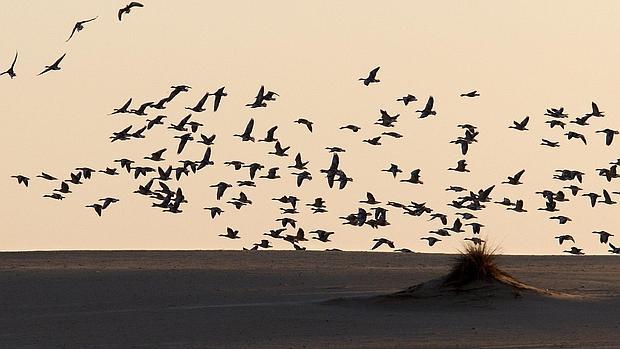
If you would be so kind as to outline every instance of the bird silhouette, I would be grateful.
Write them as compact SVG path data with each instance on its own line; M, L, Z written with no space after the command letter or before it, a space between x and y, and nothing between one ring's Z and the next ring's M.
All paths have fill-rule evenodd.
M377 83L381 81L377 79L376 80L376 76L380 68L381 67L377 67L372 70L371 70L366 78L361 78L357 79L364 82L362 83L366 86L368 86L372 83Z
M66 41L67 42L72 38L75 33L80 31L84 29L84 24L89 22L93 21L99 17L97 16L93 18L87 20L79 21L75 24L73 29L69 37Z
M566 250L562 252L573 254L576 255L582 255L586 254L582 252L583 250L579 248L573 246L570 250Z
M224 92L225 87L221 87L221 88L216 91L216 92L212 94L214 97L214 107L213 111L216 112L217 112L218 109L221 102L222 98L228 95L228 94Z
M572 241L574 244L575 242L574 238L570 235L559 235L561 236L556 236L555 239L558 239L559 244L562 245L564 241Z
M27 187L28 187L29 183L29 178L23 175L14 175L10 177L13 178L17 179L18 184L22 184Z
M293 122L300 124L305 125L311 133L312 131L313 133L313 122L310 121L304 118L300 118L296 120Z
M598 234L600 243L607 244L608 242L609 237L614 236L614 235L603 230L601 231L595 231L591 232L594 234Z
M8 69L1 73L0 72L0 76L5 75L3 74L8 74L8 76L12 79L17 76L14 70L18 55L18 53L16 50L16 54L13 61L11 65Z
M217 188L217 192L216 197L217 200L220 200L224 194L225 190L228 188L232 187L232 185L224 182L220 182L217 184L209 186Z
M568 139L569 140L574 138L581 139L583 143L587 145L587 141L584 135L573 131L570 131L564 134L565 135L566 135Z
M249 121L245 128L244 133L240 134L235 134L232 136L240 137L242 141L250 141L254 142L255 138L251 136L251 134L254 124L254 120L253 118L249 120Z
M118 10L118 20L121 21L122 19L122 15L124 14L128 14L130 13L132 8L137 7L144 7L144 5L138 2L133 1L124 7Z
M277 131L278 126L274 126L268 130L265 138L264 139L260 139L259 142L274 142L278 141L278 139L274 137L275 133L276 129Z
M526 169L524 169L520 171L513 176L508 176L508 181L503 181L502 184L507 184L516 185L523 184L520 180L521 176L524 174L525 170Z
M515 129L521 131L529 130L526 127L529 121L529 116L526 116L521 122L513 121L513 125L509 126L509 128Z
M375 243L373 247L370 249L374 250L384 244L388 245L391 248L395 248L394 242L385 238L376 238L372 240L375 242Z
M210 94L207 92L197 103L194 107L188 107L184 108L195 112L201 112L207 110L203 107L206 102Z
M354 133L358 132L361 128L361 127L351 124L350 124L343 126L338 129L348 129L354 132Z
M396 100L396 101L400 101L404 103L404 104L406 107L409 103L417 101L417 99L414 95L408 94L407 95Z
M427 240L429 246L432 246L438 242L443 240L430 236L432 237L422 237L421 240Z
M457 161L457 167L453 168L448 168L448 170L459 172L470 172L470 170L466 169L467 164L465 159L464 159Z
M605 143L608 147L609 146L612 144L614 136L620 133L619 131L607 128L603 130L597 130L596 133L604 133L605 135Z
M422 180L421 182L420 179L420 169L416 169L412 171L411 171L409 179L401 179L400 182L406 182L414 184L423 184Z
M469 92L460 94L461 97L476 97L481 95L475 90Z
M585 115L597 117L602 117L604 116L604 112L601 112L595 102L591 102L592 112Z
M225 238L233 239L237 239L241 238L238 236L239 231L237 230L233 230L232 228L228 227L227 226L227 230L226 234L220 234L217 236L227 237Z
M38 74L39 76L50 71L55 70L59 70L61 69L59 65L66 55L66 53L65 53L51 65L47 66L45 66L45 68L42 72Z
M541 145L551 147L560 147L559 142L550 141L546 139L542 139L542 143L539 144Z
M380 170L383 172L388 172L392 174L395 179L398 173L402 173L402 170L396 164L392 164L391 163L390 168Z

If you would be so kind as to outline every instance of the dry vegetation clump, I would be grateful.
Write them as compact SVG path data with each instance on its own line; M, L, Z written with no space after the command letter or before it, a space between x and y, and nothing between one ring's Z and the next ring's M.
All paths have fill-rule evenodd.
M446 286L458 287L475 282L486 282L512 279L512 277L498 267L496 261L496 256L497 248L490 248L486 242L481 244L468 244L456 259L454 264L451 270L444 280L443 285Z

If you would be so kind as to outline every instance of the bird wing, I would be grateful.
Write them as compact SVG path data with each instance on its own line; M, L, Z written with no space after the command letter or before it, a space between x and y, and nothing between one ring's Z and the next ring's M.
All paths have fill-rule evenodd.
M369 74L369 78L374 80L380 68L381 67L377 67L372 70L371 70Z
M14 58L14 61L12 62L11 69L15 67L14 66L16 62L18 56L18 52L16 52L16 54Z
M427 112L432 110L434 103L434 99L431 95L428 100L424 109L426 112L427 110Z
M524 174L525 170L526 169L524 169L520 171L516 174L515 174L513 178L516 180L514 181L519 181L520 177Z
M144 5L138 2L132 1L128 6L128 8L137 7L144 7Z
M251 133L254 125L254 121L252 117L246 126L244 133L244 135L249 136Z
M54 66L58 67L58 66L62 60L63 60L66 55L66 53L64 54L51 65Z
M86 20L78 22L78 23L82 24L90 22L98 18L98 16L95 17L87 20Z
M380 246L383 242L380 240L378 241L377 241L373 247L370 249L374 250Z

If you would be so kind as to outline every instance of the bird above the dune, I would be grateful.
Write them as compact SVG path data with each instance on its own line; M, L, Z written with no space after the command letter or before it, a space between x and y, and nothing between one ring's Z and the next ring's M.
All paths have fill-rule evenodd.
M185 109L190 110L196 112L202 112L206 110L204 107L204 105L206 102L210 94L207 92L197 103L194 107L185 107Z
M288 168L292 168L300 170L305 170L307 169L306 165L310 162L309 161L305 161L305 163L302 159L301 153L298 153L295 158L295 164L293 165L288 166Z
M374 196L371 192L367 192L366 195L367 199L366 200L358 201L361 203L365 203L371 205L375 205L380 203L382 202L377 201Z
M17 179L18 184L22 184L27 187L28 187L30 178L27 177L23 175L12 175L11 178L13 178Z
M346 152L346 150L340 147L335 147L336 146L332 147L326 147L325 149L329 151L329 153L337 153Z
M260 139L257 141L262 142L275 142L279 140L276 138L275 137L275 133L278 127L279 126L273 126L268 130L265 138L264 139Z
M430 96L428 99L424 109L415 111L420 113L419 119L420 118L425 118L431 115L436 115L436 111L433 110L434 100L433 96Z
M254 102L246 104L247 107L253 108L266 107L267 105L265 101L266 100L265 95L265 90L264 86L261 86L255 98ZM272 93L276 95L278 94Z
M596 133L604 133L605 135L605 143L608 147L609 146L612 144L614 136L620 133L619 131L607 128L603 130L597 130Z
M15 66L18 57L18 53L16 50L16 54L13 61L11 65L8 69L1 73L0 72L0 76L6 74L12 79L17 76L14 70Z
M390 132L382 132L382 135L386 135L394 138L400 138L404 137L400 134L396 132L392 131Z
M329 237L331 235L335 233L331 231L327 231L319 229L320 230L315 230L307 232L310 234L316 234L317 236L311 238L318 240L322 242L330 242Z
M608 242L609 237L615 236L614 235L603 230L601 231L595 231L591 232L594 234L598 234L600 243L607 244Z
M212 187L217 188L217 192L216 197L217 200L220 200L224 194L225 190L228 188L232 187L232 185L224 182L220 182L217 184L209 186Z
M361 142L369 143L367 144L378 146L376 145L381 145L380 141L381 137L382 136L380 136L369 139L366 139Z
M305 125L311 133L313 130L313 122L310 121L304 118L300 118L296 120L293 122L303 125Z
M573 131L570 131L564 134L568 139L569 140L574 138L581 139L583 143L587 145L587 141L584 135Z
M173 137L176 138L180 139L179 144L177 148L177 154L181 154L181 153L183 150L188 141L194 140L191 133L185 133L185 134L178 136L178 135Z
M285 153L290 149L290 146L288 146L283 148L280 143L281 142L277 141L274 146L274 152L268 152L268 154L274 155L282 157L288 156L289 155Z
M225 87L220 87L216 92L212 94L214 97L214 107L213 111L216 112L217 112L218 109L221 102L222 98L228 95L228 94L224 92Z
M310 172L306 171L305 171L298 173L294 172L290 174L297 176L296 181L297 187L301 187L302 184L304 180L312 180L312 176Z
M395 179L397 175L398 174L404 172L397 166L399 165L395 164L392 163L388 169L384 169L380 170L383 172L388 172L392 174Z
M99 17L97 16L93 18L87 20L79 21L75 24L71 33L69 37L66 41L67 42L72 38L75 33L80 31L84 29L84 24L95 20Z
M384 244L388 245L391 248L395 248L394 242L385 238L376 238L372 240L375 242L375 243L371 250L374 250Z
M97 203L93 204L87 205L84 207L92 208L94 209L97 214L97 215L101 217L102 213L103 207L101 204Z
M211 211L210 212L210 215L212 219L215 219L215 217L220 215L225 212L220 208L218 207L206 207L203 209Z
M523 200L519 199L520 200L516 200L514 207L508 207L507 210L512 210L518 212L526 212L528 211L523 208L524 204Z
M144 5L138 2L133 1L129 3L129 4L122 8L118 10L118 20L121 21L122 19L123 14L129 14L134 7L144 7Z
M541 145L554 148L555 147L560 147L559 142L550 141L546 139L542 139L542 143L539 144Z
M41 172L41 174L36 176L38 178L40 178L51 181L56 180L57 180L57 178L44 172Z
M100 170L97 172L105 173L103 174L110 175L119 175L116 168L110 168L108 167L104 170Z
M564 241L572 241L574 244L575 242L574 238L570 235L559 235L561 236L556 236L555 239L558 239L559 244L562 245Z
M429 246L432 246L438 242L443 240L430 236L432 237L423 237L419 239L423 240L427 240Z
M470 170L466 169L467 164L465 159L464 159L457 161L457 166L454 168L450 168L446 169L449 170L459 172L470 172Z
M568 123L573 123L580 126L586 126L591 125L586 121L592 116L586 115L582 117L576 117L575 120L568 121L570 122Z
M585 193L581 195L590 199L590 201L591 207L595 207L597 200L600 196L599 194L592 192L588 193Z
M144 159L146 159L154 161L162 161L166 159L162 158L163 154L167 149L168 148L164 148L152 153L150 156L144 157Z
M279 169L279 167L273 167L269 169L267 175L259 176L259 178L272 179L276 179L281 178L277 173L277 172Z
M372 83L377 83L381 81L377 79L376 80L376 76L380 68L381 67L377 67L375 68L369 72L368 76L364 78L360 78L357 80L362 81L365 86L369 86Z
M166 103L171 102L176 96L182 92L188 92L191 88L191 87L186 85L180 84L182 85L171 86L172 90L169 95L166 99Z
M550 125L550 128L553 128L557 126L561 127L563 130L566 124L560 120L554 119L550 120L548 120L544 122Z
M59 189L55 189L52 191L55 191L66 194L69 193L71 193L69 186L65 181L61 182L61 186Z
M470 238L464 238L463 240L471 241L474 245L481 245L486 241L477 237L474 237Z
M598 202L601 203L611 205L616 204L617 202L612 200L610 195L606 189L603 189L603 200Z
M152 102L146 102L142 104L141 104L139 108L137 109L132 109L128 112L140 116L142 116L147 115L146 110L149 107L154 103Z
M574 246L569 250L567 250L563 251L563 252L576 255L583 255L585 254L581 248L578 248Z
M235 134L232 136L240 137L242 141L250 141L254 142L255 138L251 136L251 134L254 124L254 120L255 119L251 118L246 126L245 131L241 134Z
M40 73L37 75L39 76L50 71L55 70L59 70L61 69L59 65L66 55L66 53L64 54L52 64L48 66L45 66L45 69Z
M460 94L460 97L471 97L469 98L480 96L480 95L477 90L474 90L469 92Z
M554 118L567 118L569 114L565 114L564 111L564 107L559 107L561 108L547 108L545 113L544 115L553 117Z
M597 117L602 117L604 116L604 112L600 111L597 104L594 102L591 103L592 111L591 113L588 113L585 115Z
M220 234L217 236L227 237L225 238L233 239L237 239L241 238L238 235L239 231L237 230L235 230L229 227L227 227L227 229L226 234Z
M155 125L164 125L163 120L168 117L165 115L159 115L152 119L146 119L147 123L147 128L148 130L152 129Z
M396 101L401 101L406 106L410 103L418 100L414 95L408 94L407 95L397 99Z
M524 169L520 171L513 176L512 177L510 176L507 177L508 181L503 181L502 184L507 184L516 185L523 184L520 180L521 176L524 174L525 170L526 169Z
M568 217L560 215L558 216L553 216L548 219L557 219L559 224L566 224L568 222L572 221L572 219Z
M611 243L609 243L609 248L611 248L607 251L610 252L614 254L620 254L620 247L616 247Z
M342 126L338 129L348 129L355 133L359 131L361 128L361 127L351 124L347 124L349 125Z
M423 184L423 183L420 179L420 169L416 169L410 172L410 178L408 179L401 179L400 182L406 182L414 184Z
M512 125L508 127L519 131L524 131L528 130L526 127L529 121L529 116L526 116L521 122L513 121L513 125Z
M122 113L130 113L129 108L132 102L132 98L129 98L129 99L124 105L119 108L114 109L114 111L107 115L112 115Z

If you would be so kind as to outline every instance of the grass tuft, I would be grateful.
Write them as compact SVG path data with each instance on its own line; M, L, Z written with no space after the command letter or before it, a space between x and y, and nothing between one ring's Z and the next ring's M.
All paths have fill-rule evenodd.
M496 261L496 256L499 249L489 247L486 242L478 245L472 244L466 245L464 251L460 251L460 255L456 259L454 265L444 281L444 286L454 286L458 287L473 282L488 282L496 280L502 280L511 277L497 266Z

